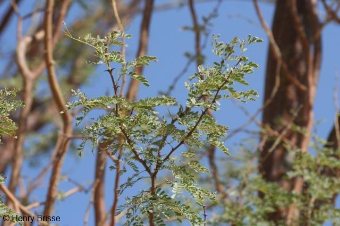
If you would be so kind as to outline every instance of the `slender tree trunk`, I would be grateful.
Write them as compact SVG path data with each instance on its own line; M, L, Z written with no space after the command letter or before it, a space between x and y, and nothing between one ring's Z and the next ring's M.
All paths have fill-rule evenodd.
M143 16L140 28L139 40L138 49L136 54L136 58L138 57L145 56L147 53L149 41L151 21L154 7L154 0L145 0L145 4L143 12ZM126 98L131 101L134 101L138 92L139 87L139 83L137 80L133 79L130 82L126 95ZM142 74L144 69L144 67L140 67L136 68L136 74Z
M263 145L261 149L260 158L259 170L265 180L278 183L287 190L294 190L300 193L304 182L297 178L292 181L284 179L285 174L289 168L290 163L289 160L288 150L298 150L307 152L313 120L313 108L315 92L319 74L320 67L321 47L320 26L316 12L315 0L277 0L272 28L272 32L275 40L281 52L281 59L275 54L273 45L269 45L265 82L265 93L264 102L266 106L263 113L263 132L261 139ZM296 211L278 210L268 217L275 222L282 220L287 220L288 216L297 216ZM303 132L296 130L297 127L303 129ZM260 194L262 197L266 194Z
M104 199L105 195L104 191L105 183L104 184L105 178L106 156L105 151L107 144L103 143L99 145L99 150L97 151L96 160L95 174L94 189L94 203L95 221L95 225L98 226L102 226L106 225L105 222L106 215L105 206L105 201Z

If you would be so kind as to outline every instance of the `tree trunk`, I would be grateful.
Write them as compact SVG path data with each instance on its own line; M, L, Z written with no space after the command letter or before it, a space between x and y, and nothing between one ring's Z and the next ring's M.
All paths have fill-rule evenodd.
M272 29L274 38L280 50L282 59L279 59L275 53L272 45L269 46L265 82L264 112L262 121L263 125L263 132L261 138L262 147L260 151L260 159L259 170L265 180L271 182L276 182L286 189L301 192L303 182L297 180L291 181L284 179L285 174L289 168L290 163L288 150L297 150L307 152L313 120L313 106L316 87L320 68L321 46L320 26L316 11L315 1L311 0L277 0ZM275 222L287 219L289 210L278 210L268 217ZM295 128L303 129L304 132L299 131ZM259 194L263 196L266 194Z

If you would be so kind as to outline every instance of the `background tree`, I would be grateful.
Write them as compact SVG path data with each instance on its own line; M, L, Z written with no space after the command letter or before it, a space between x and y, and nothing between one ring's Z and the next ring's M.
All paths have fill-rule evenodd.
M270 31L264 21L258 6L257 1L254 1L255 6L263 27L267 31L270 43L267 61L263 117L262 121L264 132L261 138L260 157L259 169L264 178L268 181L278 183L287 190L301 193L305 184L302 178L286 179L287 171L292 168L291 164L292 158L288 155L295 155L292 150L304 152L308 152L312 130L313 122L313 112L314 100L320 72L322 48L321 39L322 29L329 21L328 17L325 21L321 22L319 18L317 5L317 1L277 1L273 20L272 31ZM284 218L289 225L294 220L298 219L299 212L293 203L287 210L279 210L269 217L275 221Z
M321 25L317 13L316 4L312 1L277 1L273 21L271 38L272 38L268 53L266 74L263 118L262 120L264 132L261 140L262 146L260 152L260 159L259 170L266 180L279 183L283 187L288 190L293 190L298 193L302 191L303 183L299 177L292 181L284 177L291 166L288 150L299 150L302 152L307 152L309 147L313 120L313 108L317 82L319 77L321 54ZM271 218L276 219L287 218L287 223L292 219L292 208L289 210L277 212ZM276 139L280 133L280 139Z

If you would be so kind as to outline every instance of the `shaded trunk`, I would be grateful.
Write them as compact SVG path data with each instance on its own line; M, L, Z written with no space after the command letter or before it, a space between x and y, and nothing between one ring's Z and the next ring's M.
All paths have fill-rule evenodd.
M329 135L327 141L327 145L326 143L325 147L335 149L339 149L340 147L340 111L337 116L336 120L332 129Z
M316 87L320 68L321 46L320 27L316 11L316 6L313 0L302 0L298 1L290 0L280 0L276 2L276 6L272 28L273 36L281 52L282 59L278 59L274 52L273 46L270 44L268 53L265 84L265 95L264 102L266 106L263 113L263 132L261 137L261 141L263 145L260 151L260 159L259 170L265 180L278 183L287 190L294 190L301 193L303 182L297 179L291 181L284 178L285 174L290 166L288 155L288 150L297 150L307 152L313 120L313 106ZM288 216L288 210L278 210L268 217L274 221L285 220ZM286 65L285 69L281 66Z

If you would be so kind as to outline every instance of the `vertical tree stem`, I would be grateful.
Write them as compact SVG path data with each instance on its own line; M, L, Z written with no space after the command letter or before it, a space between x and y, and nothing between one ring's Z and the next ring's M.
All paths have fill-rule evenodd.
M45 60L47 68L49 85L52 92L52 95L58 110L58 111L62 113L61 116L63 124L62 134L59 135L57 144L55 150L53 162L52 173L50 178L45 207L44 211L44 215L51 215L54 204L57 196L58 190L57 188L60 177L61 170L63 162L69 143L69 137L71 136L72 132L71 116L66 108L64 99L56 76L53 57L53 43L52 32L54 0L49 0L46 2L45 23L45 37L44 42L46 51L45 52ZM68 4L68 1L64 1L64 4Z

